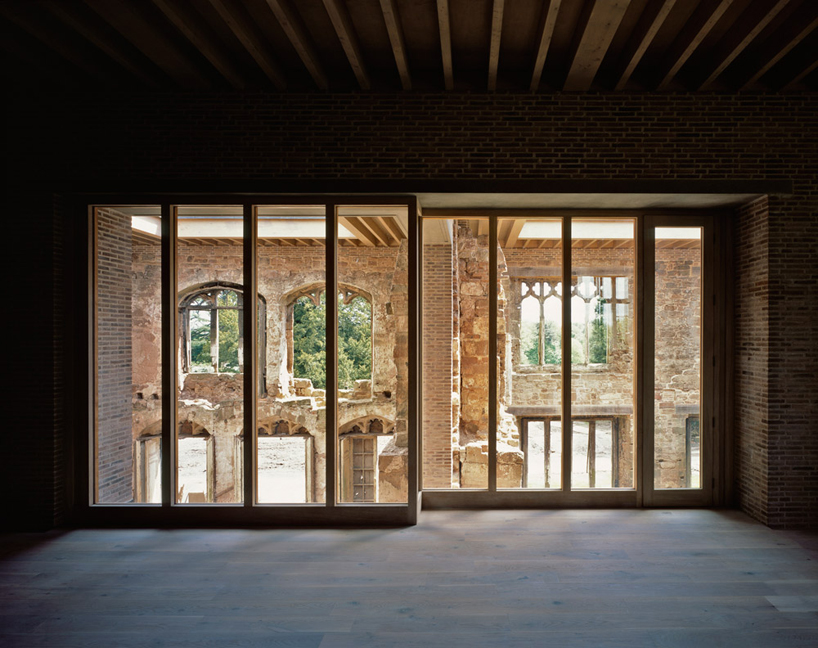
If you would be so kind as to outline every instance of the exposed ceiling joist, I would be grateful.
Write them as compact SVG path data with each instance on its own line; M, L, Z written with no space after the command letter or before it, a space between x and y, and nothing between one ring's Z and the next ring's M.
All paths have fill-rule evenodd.
M361 221L361 219L353 217L342 217L338 216L338 223L347 229L365 246L378 246L378 240L375 236Z
M78 13L77 6L58 1L50 2L46 5L53 15L108 56L112 60L151 88L156 88L160 85L154 75L149 72L123 48L121 43L111 37Z
M510 247L514 247L517 243L519 236L526 221L525 219L516 219L511 222L511 226L509 230L508 236L505 242L505 246Z
M644 12L640 18L620 60L620 65L615 86L616 91L624 90L639 63L661 27L677 0L660 0L648 4Z
M408 65L404 35L395 0L380 0L381 8L389 37L402 86L404 90L410 90L412 86L410 73Z
M480 0L275 0L0 0L0 48L8 54L1 71L12 88L59 89L65 86L97 90L169 91L226 88L266 91L275 88L387 91L420 87L427 91L541 90L547 85L549 91L607 89L618 91L716 88L733 92L750 88L818 90L815 60L818 0ZM354 74L335 74L340 45Z
M734 0L707 0L700 5L685 25L671 46L660 76L657 89L662 90L667 88L680 70L689 59L731 5Z
M202 53L213 66L234 88L241 89L245 88L245 83L240 73L225 54L217 48L214 36L201 18L183 10L178 3L171 0L151 0L154 4L179 31Z
M14 24L82 72L91 77L104 81L108 76L101 67L78 50L69 39L57 33L46 25L36 20L20 7L14 7L0 3L0 12Z
M286 89L286 80L278 65L273 59L265 40L256 27L245 14L242 7L231 8L225 0L208 0L233 33L269 79L278 90L282 91Z
M359 85L362 90L370 90L371 84L369 76L349 12L343 0L323 0L325 7Z
M754 72L739 86L742 91L752 86L774 66L779 62L818 27L818 12L813 4L809 7L812 13L810 19L792 22L778 30L767 42L763 50L756 53L756 62L751 68Z
M142 15L135 4L118 0L85 0L86 4L111 26L148 58L167 73L181 87L189 89L208 89L213 86L202 72L178 47L174 42L161 34L149 20Z
M452 57L451 44L451 35L449 5L448 0L437 0L437 5L438 21L440 37L442 62L444 75L444 86L446 90L453 90L454 86Z
M502 31L503 17L505 0L493 0L493 6L491 26L491 31L489 55L488 84L488 90L492 91L496 90Z
M628 7L630 0L594 0L593 5L587 14L587 20L581 28L582 32L564 86L565 91L585 91L589 90L605 55Z
M705 89L719 77L724 71L748 46L786 6L790 4L791 0L774 0L772 6L757 2L752 3L740 24L733 27L719 45L717 51L707 57L712 69L702 81L697 84L699 90Z
M533 93L538 90L541 79L544 66L553 36L558 13L561 5L561 0L550 0L546 6L542 9L537 48L531 82L529 88Z
M322 90L327 90L329 86L328 78L322 66L303 21L298 13L288 0L266 0L267 4L275 15L279 23L313 79L317 87Z
M817 59L808 65L794 77L784 85L782 89L787 90L795 87L818 68L818 59Z

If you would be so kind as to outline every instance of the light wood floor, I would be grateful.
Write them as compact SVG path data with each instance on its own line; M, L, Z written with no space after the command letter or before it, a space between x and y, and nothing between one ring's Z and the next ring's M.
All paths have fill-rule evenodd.
M636 511L425 511L417 528L375 530L88 530L0 536L0 646L108 648L162 646L207 648L235 646L356 647L612 646L780 648L818 646L818 538L817 534L773 531L739 513L696 510Z

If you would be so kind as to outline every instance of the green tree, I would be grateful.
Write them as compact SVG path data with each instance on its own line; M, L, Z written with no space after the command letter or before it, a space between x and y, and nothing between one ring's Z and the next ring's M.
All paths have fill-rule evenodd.
M224 373L239 373L239 355L238 351L239 341L239 325L238 310L226 309L217 310L218 316L219 344L219 366L218 371Z
M604 320L604 311L605 299L599 299L596 304L595 309L595 318L590 322L589 345L589 363L606 363L608 355L608 328Z
M356 380L370 379L372 374L371 307L368 301L361 297L356 297L347 305L339 301L338 316L338 386L342 389L352 389ZM324 292L317 307L308 296L299 298L294 305L293 316L293 370L296 377L309 378L317 389L326 389L326 343L325 324L326 302Z

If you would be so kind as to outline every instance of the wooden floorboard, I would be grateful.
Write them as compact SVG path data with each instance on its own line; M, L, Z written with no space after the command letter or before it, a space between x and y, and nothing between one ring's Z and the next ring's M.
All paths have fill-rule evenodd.
M534 646L781 648L818 646L818 533L773 531L732 510L502 511L423 511L418 526L401 529L312 530L77 530L0 535L0 647L209 647L242 646L334 648Z

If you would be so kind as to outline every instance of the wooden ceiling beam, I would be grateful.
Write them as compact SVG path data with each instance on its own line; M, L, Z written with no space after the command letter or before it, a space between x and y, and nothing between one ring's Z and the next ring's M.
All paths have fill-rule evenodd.
M594 0L592 8L586 13L587 18L585 23L577 28L582 32L564 85L564 91L585 91L589 90L614 36L630 3L630 0Z
M323 0L324 5L359 85L362 90L370 90L371 83L352 21L347 8L343 0Z
M489 58L488 81L487 86L489 91L496 90L500 51L505 0L493 0Z
M327 90L329 86L328 79L308 32L297 10L290 4L289 0L265 0L270 8L313 79L317 87L322 90Z
M614 87L615 91L623 91L633 74L677 0L659 0L647 4L628 42L620 59L618 78Z
M343 226L353 234L363 245L371 247L377 246L378 242L377 238L360 222L360 219L353 217L342 217L338 216L338 223Z
M403 89L406 90L411 90L411 78L408 65L404 35L397 7L395 0L380 0L382 12Z
M46 6L51 13L78 34L100 50L116 63L140 80L147 86L155 89L161 85L154 75L148 72L144 67L122 48L121 44L103 32L86 18L79 15L76 9L77 5L67 3L50 1Z
M213 8L225 22L229 28L273 84L280 91L284 91L287 85L284 75L270 53L265 38L245 13L242 7L236 7L232 8L228 5L226 0L208 0Z
M5 3L0 3L0 11L9 21L48 48L57 55L88 76L103 81L111 81L110 76L97 64L86 56L68 39L61 33L45 24L29 13L22 10L25 5L12 5Z
M451 32L449 6L448 0L437 0L437 6L438 22L440 37L442 62L444 75L444 85L446 90L453 90L454 86L451 41Z
M508 236L505 242L505 246L510 247L514 247L517 243L521 232L526 222L525 219L516 219L511 222L511 226L509 230Z
M366 218L361 218L365 225L376 237L382 245L388 247L392 246L392 238L389 234L388 231L381 227L380 219L376 217L368 217Z
M216 46L217 39L201 18L183 10L178 3L171 0L152 0L153 3L165 16L212 65L231 86L238 89L245 89L245 82L241 74L231 62Z
M754 57L751 66L752 72L749 77L739 84L739 90L746 90L752 86L774 66L779 62L818 27L818 11L815 4L808 4L807 9L812 12L804 15L794 14L791 20L768 39Z
M783 90L790 90L799 84L817 69L818 69L818 57L812 63L806 66L781 88Z
M792 0L773 0L772 5L755 2L750 5L740 20L740 25L734 25L719 44L716 52L707 56L709 72L705 72L704 79L697 84L697 89L701 90L706 88L718 78L724 71L748 46Z
M386 217L382 220L391 233L394 238L399 242L403 239L406 238L406 234L401 227L398 219L394 217Z
M377 219L378 224L388 238L388 246L396 246L400 244L401 237L395 234L395 233L391 226L392 217L379 217Z
M561 0L550 0L542 11L539 32L539 36L531 82L529 88L531 92L536 92L539 87L545 62L553 36L557 17L561 4Z
M731 5L734 0L706 0L694 12L670 47L660 74L656 89L663 90L667 88L684 65Z
M139 4L117 0L85 0L86 4L105 21L182 87L190 89L209 89L213 86L202 72L178 47L171 39L165 38L147 18L138 10Z

